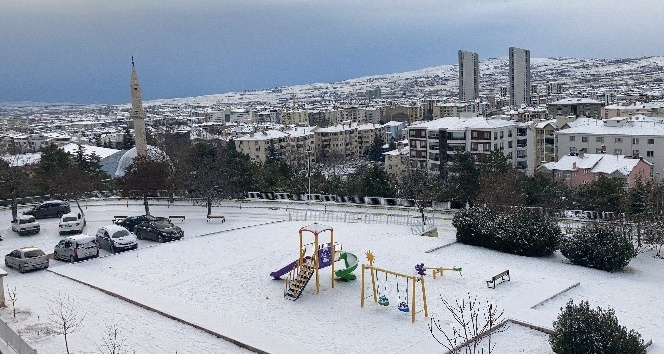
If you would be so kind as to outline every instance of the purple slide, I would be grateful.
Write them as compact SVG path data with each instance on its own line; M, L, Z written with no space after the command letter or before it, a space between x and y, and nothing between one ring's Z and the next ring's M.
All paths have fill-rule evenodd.
M318 250L319 262L319 269L321 269L331 265L332 261L332 255L331 257L330 247L326 247L328 248L323 248ZM269 274L275 279L280 279L280 277L289 273L293 268L297 266L299 260L297 259L284 267L278 270ZM305 257L306 259L310 259L312 257Z

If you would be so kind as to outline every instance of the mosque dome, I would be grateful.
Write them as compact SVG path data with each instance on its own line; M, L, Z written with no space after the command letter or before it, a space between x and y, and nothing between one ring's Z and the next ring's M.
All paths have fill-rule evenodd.
M124 176L126 169L130 166L134 159L138 154L135 146L124 153L119 160L117 168L115 174L116 177L120 177ZM170 164L170 160L166 153L157 147L151 145L147 145L146 148L147 156L150 160L155 161L168 161Z

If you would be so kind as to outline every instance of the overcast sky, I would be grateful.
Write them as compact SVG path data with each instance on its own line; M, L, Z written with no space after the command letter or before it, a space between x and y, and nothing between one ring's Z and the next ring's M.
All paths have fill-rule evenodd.
M655 0L347 0L0 0L0 102L23 101L87 103L129 103L129 80L132 54L135 60L145 99L183 97L315 82L328 82L369 75L399 72L446 64L456 64L458 49L477 52L481 58L505 57L510 46L531 49L531 57L591 57L608 58L664 55L664 1Z

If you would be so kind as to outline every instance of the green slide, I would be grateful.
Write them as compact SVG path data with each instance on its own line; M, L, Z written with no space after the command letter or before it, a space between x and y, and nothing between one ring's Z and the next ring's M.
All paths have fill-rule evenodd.
M351 253L342 252L338 259L344 259L345 265L345 269L335 271L335 275L339 278L344 281L348 281L355 280L357 276L352 272L358 267L358 257Z

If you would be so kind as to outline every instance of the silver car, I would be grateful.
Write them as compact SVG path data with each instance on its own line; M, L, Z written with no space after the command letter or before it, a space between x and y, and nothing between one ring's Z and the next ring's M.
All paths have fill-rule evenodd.
M54 247L54 254L53 258L73 262L88 258L95 258L99 256L99 249L95 238L96 237L84 234L80 234L82 235L70 236L63 239Z
M18 269L22 273L34 269L45 269L49 267L49 258L42 250L36 247L23 247L15 250L5 256L5 265L8 267L12 267Z
M104 248L114 253L125 250L133 249L137 249L138 245L136 236L123 227L116 225L106 225L108 226L103 226L98 229L96 234L96 238L99 248Z

